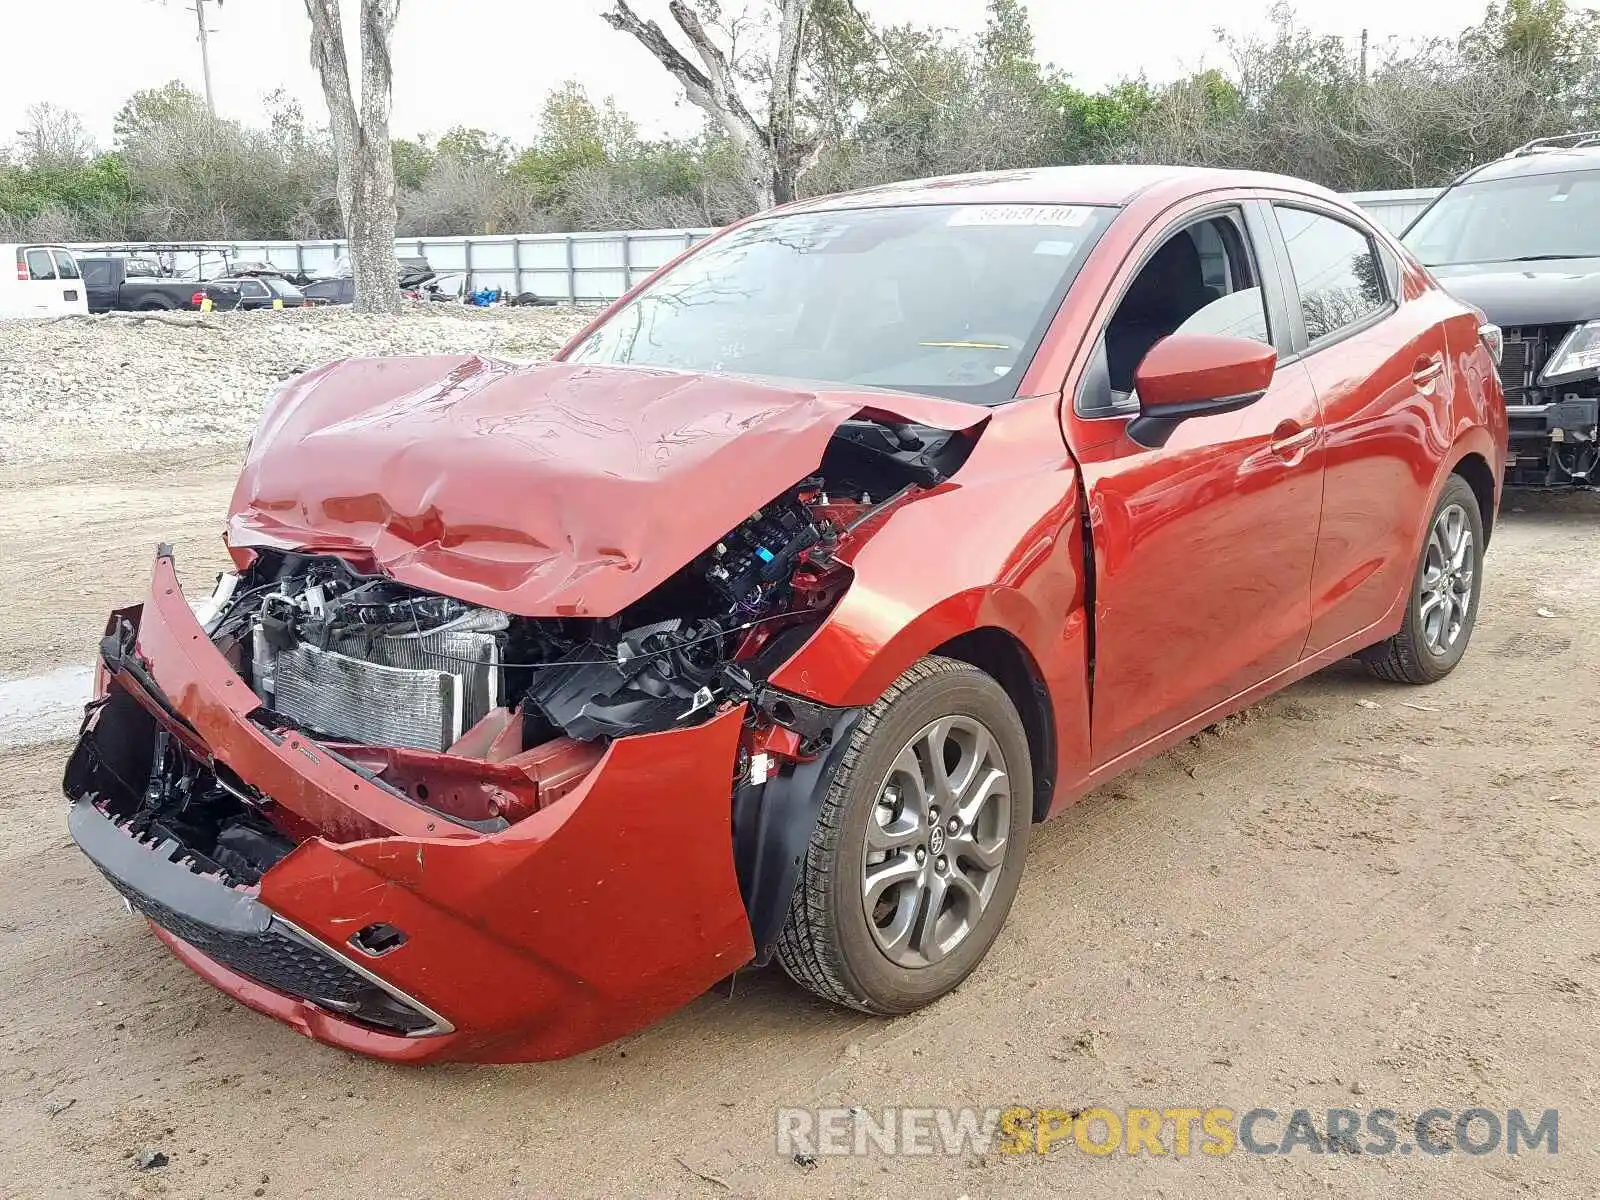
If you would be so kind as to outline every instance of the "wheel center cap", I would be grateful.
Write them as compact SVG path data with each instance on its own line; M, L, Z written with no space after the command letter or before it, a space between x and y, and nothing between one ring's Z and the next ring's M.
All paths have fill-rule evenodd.
M929 842L929 853L935 856L941 855L944 851L946 838L942 827L936 826L930 831Z

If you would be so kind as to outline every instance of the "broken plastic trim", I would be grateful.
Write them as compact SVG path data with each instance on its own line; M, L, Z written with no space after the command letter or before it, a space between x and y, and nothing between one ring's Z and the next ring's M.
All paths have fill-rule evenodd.
M124 618L119 620L117 632L102 638L100 650L102 661L112 676L125 675L137 685L152 703L181 728L198 737L195 727L175 707L156 683L134 651L136 633L130 621ZM90 711L86 710L85 723Z
M454 815L435 808L391 785L377 773L333 749L324 743L297 729L294 736L309 742L321 753L375 787L417 809L450 823L487 835L502 832L511 826L505 818L471 819ZM249 718L263 734L276 744L282 744L286 737L271 725L280 722L284 727L294 729L293 723L264 706L251 711Z
M227 885L214 876L197 875L177 857L182 848L171 841L154 847L136 840L83 795L73 796L68 831L82 851L141 915L227 969L294 998L396 1036L414 1037L435 1036L453 1032L454 1027L447 1019L261 903L253 894ZM245 945L254 941L284 939L301 944L306 952L320 954L379 992L401 1011L426 1021L426 1026L403 1028L395 1020L395 1013L378 1013L358 1000L342 1001L291 992L255 976L225 955L194 944L194 928L209 933L219 946Z
M770 961L799 879L800 865L815 828L829 781L838 769L864 708L831 709L826 753L772 775L762 783L747 783L735 789L732 815L735 868L756 952L751 965L760 967Z
M798 734L808 750L823 749L830 743L840 710L763 684L756 692L752 701L754 708L775 723Z

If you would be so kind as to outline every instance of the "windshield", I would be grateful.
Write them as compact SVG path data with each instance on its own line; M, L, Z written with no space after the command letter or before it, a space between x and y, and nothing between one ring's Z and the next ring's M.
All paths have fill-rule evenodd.
M1405 233L1403 241L1426 266L1600 257L1600 171L1549 174L1463 184L1447 192Z
M1110 208L1063 205L945 205L852 210L778 216L741 227L684 260L577 346L568 357L573 362L644 365L915 391L991 405L1014 397L1029 362L1086 255L1116 213Z

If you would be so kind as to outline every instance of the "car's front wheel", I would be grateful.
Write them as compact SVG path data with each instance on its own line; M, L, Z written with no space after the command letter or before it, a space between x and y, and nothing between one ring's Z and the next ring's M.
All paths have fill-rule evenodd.
M1432 515L1400 633L1364 652L1362 657L1374 674L1389 681L1417 684L1433 683L1451 672L1463 656L1475 625L1483 574L1484 530L1476 496L1464 478L1451 474Z
M908 669L862 717L827 791L776 950L781 966L799 984L836 1003L880 1014L907 1013L951 991L981 961L1007 918L1023 869L1032 810L1032 772L1024 726L1007 693L992 677L966 663L930 656Z

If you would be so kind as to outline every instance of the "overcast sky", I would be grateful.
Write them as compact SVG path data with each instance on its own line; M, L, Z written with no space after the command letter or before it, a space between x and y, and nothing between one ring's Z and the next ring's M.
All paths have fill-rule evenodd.
M576 77L596 99L612 93L648 133L685 132L698 125L664 72L638 46L597 19L604 0L404 0L397 30L393 131L397 137L440 131L457 124L482 127L522 142L533 136L540 98L556 83ZM46 100L80 112L97 138L108 143L113 115L131 92L178 78L201 91L201 69L191 0L0 0L0 43L7 51L0 75L0 144L10 141L28 105ZM1220 65L1212 27L1263 28L1269 0L1028 0L1040 55L1066 69L1080 86L1095 87L1143 71L1158 80L1201 65ZM226 0L220 9L208 4L213 80L220 115L249 121L260 116L262 95L281 87L300 98L309 117L323 119L322 99L306 53L307 22L301 0ZM1456 32L1481 16L1482 0L1303 0L1297 11L1316 29L1355 38L1367 27L1375 39ZM984 0L863 0L863 7L882 21L914 20L971 32L982 26ZM633 0L635 9L671 28L664 0Z

